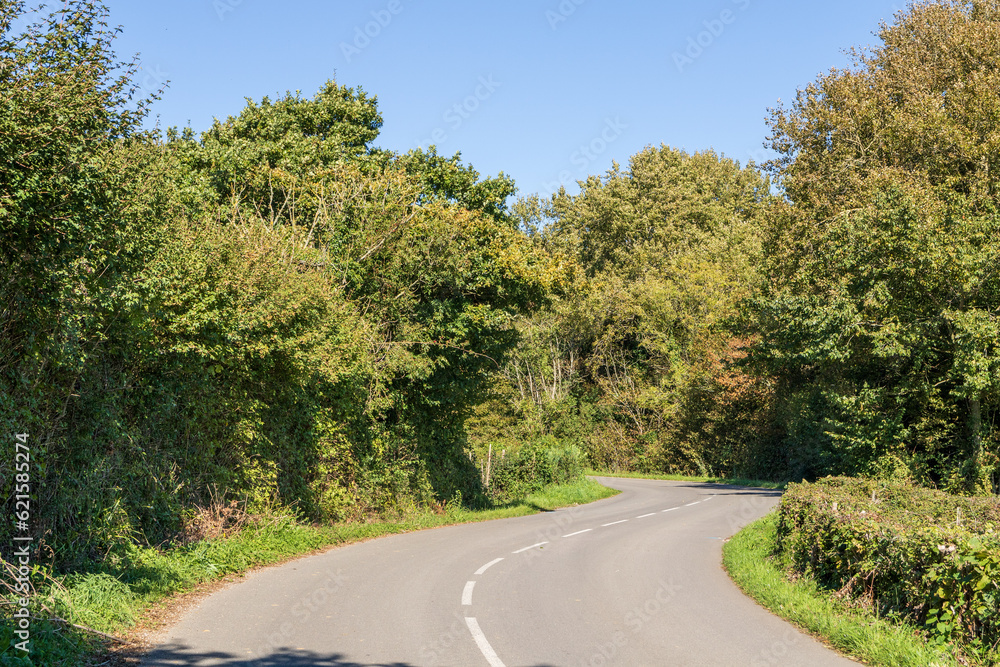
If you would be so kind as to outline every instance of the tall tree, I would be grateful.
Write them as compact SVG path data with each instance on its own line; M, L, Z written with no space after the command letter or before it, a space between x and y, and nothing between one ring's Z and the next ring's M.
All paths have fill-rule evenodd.
M916 474L938 482L982 488L991 474L984 445L996 438L989 426L1000 407L1000 218L998 214L1000 143L1000 3L990 0L963 1L914 2L880 30L880 46L855 52L852 68L828 72L800 92L791 107L773 110L771 145L781 156L770 165L788 201L774 209L767 247L772 282L760 312L765 341L757 356L785 380L791 390L786 426L789 449L815 452L802 460L803 472L847 471L873 473L907 460Z
M536 235L537 242L578 262L586 279L550 313L527 324L526 346L516 356L521 365L510 370L522 386L531 389L537 403L545 396L532 387L549 387L557 397L569 377L598 395L600 408L614 417L602 420L602 437L593 438L591 454L597 464L702 472L732 470L731 462L716 455L716 444L692 432L703 425L687 419L686 406L693 405L692 395L713 384L722 365L710 361L729 347L729 326L740 299L751 295L757 284L758 215L770 197L767 180L756 170L709 151L693 154L665 146L649 147L632 157L626 170L616 164L604 177L590 176L577 197L559 194L547 208L526 201L517 207L529 224L547 217L553 221ZM560 322L561 336L550 330L552 321ZM547 345L549 350L530 349L532 343ZM523 381L516 373L534 373ZM546 378L535 377L544 368Z

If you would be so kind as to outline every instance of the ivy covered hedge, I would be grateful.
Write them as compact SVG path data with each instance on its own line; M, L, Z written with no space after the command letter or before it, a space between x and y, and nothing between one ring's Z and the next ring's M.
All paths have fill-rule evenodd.
M814 483L790 484L779 508L777 549L794 571L814 577L822 585L838 590L842 596L875 606L881 613L924 625L931 636L943 642L956 642L985 657L996 657L1000 646L1000 505L1000 499L962 497L912 486L906 483L833 477Z

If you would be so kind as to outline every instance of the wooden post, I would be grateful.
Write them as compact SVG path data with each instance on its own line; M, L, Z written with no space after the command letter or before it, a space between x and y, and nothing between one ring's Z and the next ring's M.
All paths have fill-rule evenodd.
M487 467L486 465L486 474L485 487L488 491L490 484L491 465L492 451L492 443L489 444Z

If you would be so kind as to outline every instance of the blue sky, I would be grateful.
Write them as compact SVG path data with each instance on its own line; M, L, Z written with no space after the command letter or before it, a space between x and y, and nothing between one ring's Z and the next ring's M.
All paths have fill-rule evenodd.
M398 152L435 142L441 154L458 152L484 176L504 172L515 178L521 194L548 193L562 183L573 193L576 180L608 171L613 160L623 164L644 146L666 144L693 152L710 148L743 162L765 158L766 111L827 70L849 64L844 48L875 43L878 25L904 6L902 1L846 0L836 3L795 0L710 0L706 2L611 2L607 0L509 0L505 2L406 0L173 0L109 0L110 22L124 29L115 45L119 56L141 55L140 83L152 89L169 78L169 87L152 112L162 127L189 125L202 132L217 118L239 113L247 97L258 99L297 90L311 97L327 78L377 95L385 123L378 144Z

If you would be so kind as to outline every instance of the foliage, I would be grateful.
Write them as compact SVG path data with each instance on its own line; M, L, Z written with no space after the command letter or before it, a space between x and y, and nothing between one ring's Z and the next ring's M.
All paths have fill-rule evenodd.
M508 456L506 450L502 450L498 459L492 466L488 492L498 502L511 502L552 485L564 485L582 477L583 469L583 455L581 450L571 445L561 445L552 435L536 441L527 443Z
M512 209L533 242L567 263L568 278L550 304L518 322L520 342L502 373L519 398L517 414L540 435L551 435L585 448L592 465L604 469L678 472L707 474L749 471L758 457L758 444L742 445L753 430L763 430L749 413L767 407L767 382L748 378L733 362L741 355L733 327L739 301L755 291L758 248L757 217L769 198L767 182L756 170L710 152L692 154L664 146L647 149L632 157L627 171L616 165L602 178L590 177L575 198L560 192L551 202L524 199ZM744 410L744 418L728 414Z
M983 656L995 655L1000 645L1000 617L998 611L1000 560L1000 504L994 499L961 497L915 487L909 484L830 477L815 484L791 485L780 505L777 538L778 548L796 572L809 574L819 582L845 596L864 601L885 615L899 616L925 626L930 635L943 643L957 641Z
M119 345L121 333L133 327L140 308L134 277L162 241L162 224L169 205L159 153L137 129L150 100L129 103L137 91L131 81L137 65L118 62L109 47L114 33L106 25L106 11L94 2L73 2L42 18L25 14L23 2L7 3L0 8L0 80L0 236L0 429L5 433L27 433L36 467L32 478L42 506L78 516L88 512L96 518L88 530L103 522L110 534L125 527L116 519L114 504L61 504L57 489L68 470L92 479L104 474L100 467L79 466L75 454L67 450L65 437L87 384L108 397L118 390L121 370L115 359L103 387L93 387L93 371L106 363L100 351ZM5 508L13 499L9 458L0 464ZM86 439L111 436L91 422L77 432ZM116 420L115 406L102 406L108 427ZM9 523L0 528L3 550L9 548ZM24 31L15 35L12 26L23 17ZM80 530L65 535L70 544L81 537ZM38 537L52 524L42 520Z
M890 667L912 667L979 664L970 662L968 653L964 653L955 645L937 645L928 640L917 626L896 620L885 619L868 609L852 605L821 587L809 575L797 575L790 579L772 556L775 544L777 515L772 513L746 526L723 545L723 563L732 580L748 595L777 615L803 628L826 643L866 664ZM774 662L780 660L780 652L776 650L763 658Z
M762 373L780 378L779 422L787 450L803 452L792 466L795 478L835 472L872 475L885 459L900 459L919 480L955 490L991 491L997 488L993 470L997 445L994 423L1000 406L997 308L1000 303L1000 230L994 145L997 126L995 88L1000 76L1000 11L994 1L914 3L880 31L881 45L868 51L855 51L853 69L831 71L800 92L792 107L773 110L771 144L782 156L770 165L788 200L771 211L765 249L768 283L753 308L761 338L754 355Z

